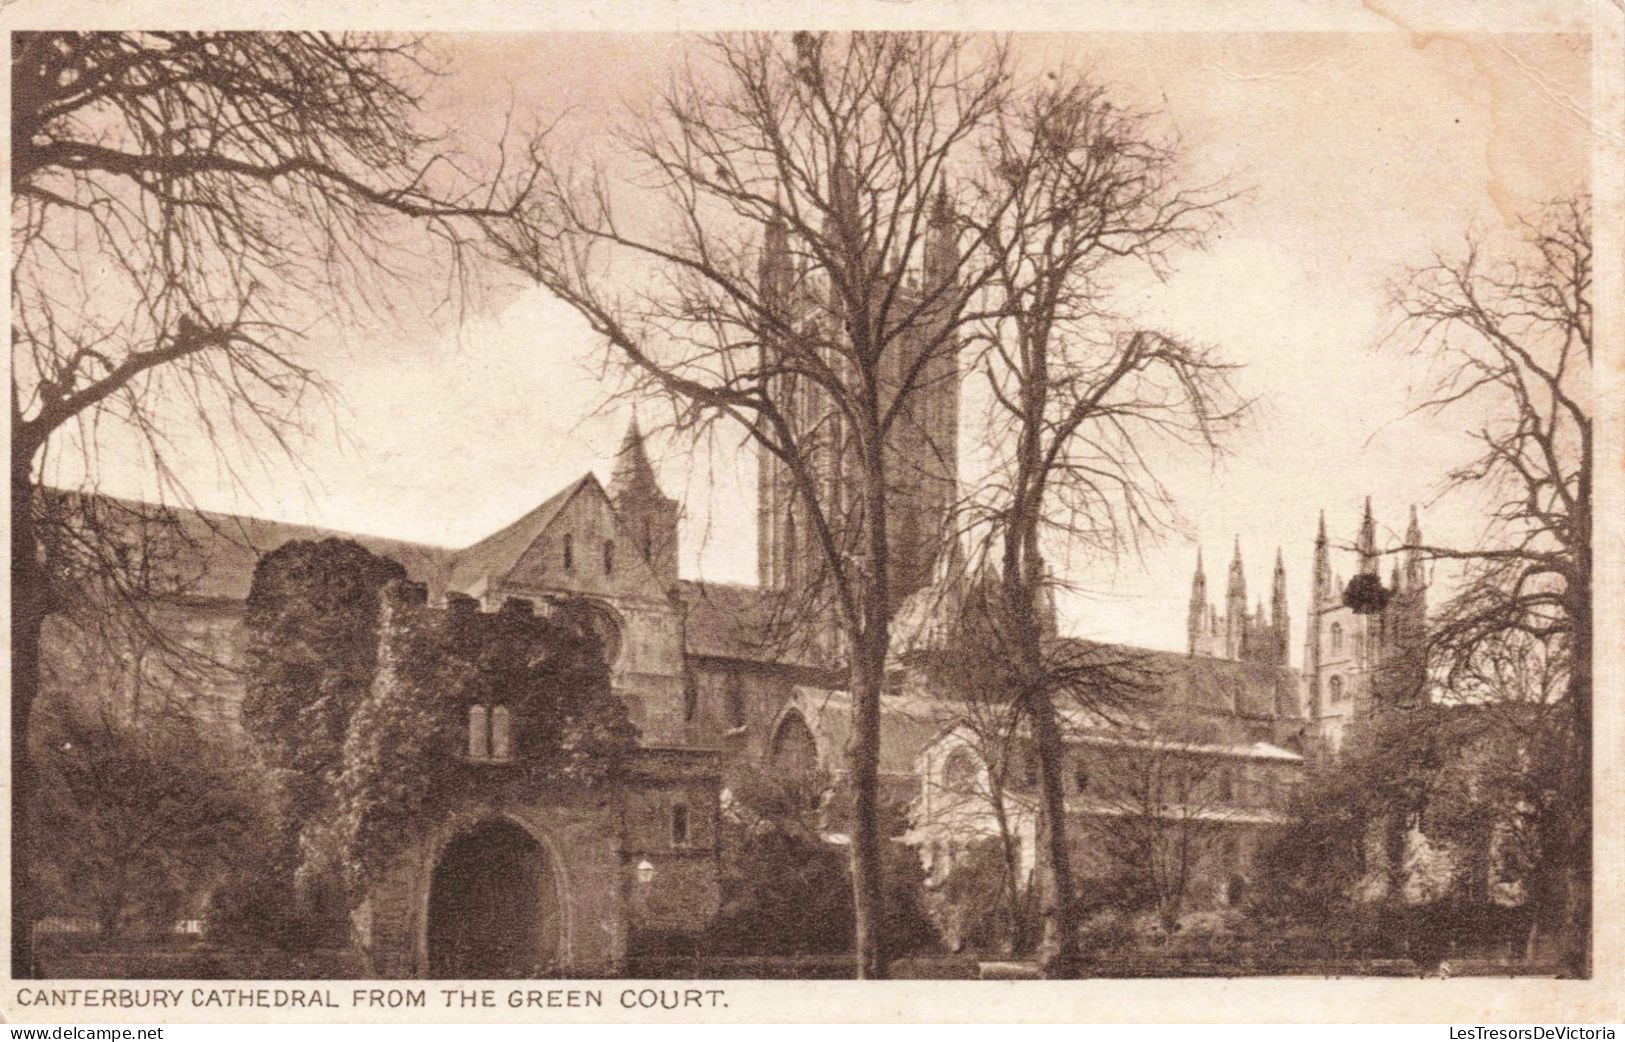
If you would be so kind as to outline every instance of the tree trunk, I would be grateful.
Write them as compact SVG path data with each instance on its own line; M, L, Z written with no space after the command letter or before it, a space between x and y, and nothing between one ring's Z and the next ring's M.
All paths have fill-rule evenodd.
M1562 924L1566 938L1561 948L1564 975L1588 980L1592 974L1592 942L1591 891L1593 879L1592 851L1592 663L1593 639L1590 600L1591 553L1588 541L1577 560L1577 572L1585 578L1570 609L1573 642L1567 694L1572 720L1574 754L1570 757L1570 781L1566 786L1563 870L1560 875Z
M864 628L853 649L852 682L854 708L853 731L848 743L854 799L854 816L851 854L854 913L856 970L859 979L884 979L886 967L882 881L883 872L879 782L880 734L880 698L884 675L884 626L878 627L881 635L877 654L874 626Z
M1019 559L1007 551L1004 588L1019 658L1020 677L1034 733L1039 764L1040 807L1039 822L1044 930L1039 957L1047 976L1067 978L1076 974L1078 961L1076 907L1067 834L1064 782L1065 746L1043 661L1041 624L1034 607L1039 592L1035 524L1006 535L1027 544Z
M35 976L31 930L35 920L37 897L32 874L32 846L28 818L37 786L36 769L29 748L31 716L40 681L40 645L43 622L49 606L44 574L39 561L33 522L32 446L14 444L12 460L11 509L12 594L11 599L11 785L11 912L12 918L11 973L15 979Z
M1033 716L1038 748L1042 807L1040 816L1043 845L1044 934L1039 953L1046 976L1068 978L1076 975L1079 960L1077 912L1067 836L1063 773L1064 747L1052 700L1047 690L1041 690L1035 699Z
M1009 954L1015 954L1021 951L1024 945L1021 909L1020 865L1004 799L1003 781L993 781L990 770L990 800L994 813L1001 849L1005 911L1008 933Z
M847 627L853 635L850 664L853 705L853 727L848 750L854 796L854 817L851 854L854 907L854 939L857 979L885 979L887 961L884 936L883 855L880 815L879 767L881 746L881 705L889 640L885 482L879 435L872 430L865 442L873 455L866 460L863 521L867 561L857 564L853 585L858 592L855 617Z

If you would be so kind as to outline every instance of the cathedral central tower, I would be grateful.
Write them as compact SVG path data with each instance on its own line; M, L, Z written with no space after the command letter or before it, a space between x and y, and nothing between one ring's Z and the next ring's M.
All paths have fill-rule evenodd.
M892 610L932 579L938 548L944 544L957 494L960 376L956 343L945 344L942 336L953 303L951 286L959 274L959 229L944 191L939 190L929 214L917 273L905 273L906 258L894 258L889 275L907 288L902 299L889 305L890 320L908 323L886 347L879 376L882 394L888 399L902 398L886 440L888 560ZM763 339L763 370L776 372L767 383L820 480L823 507L841 525L856 518L855 458L846 428L826 389L793 370L797 351L823 352L830 369L841 369L841 352L818 346L843 333L844 321L829 290L794 243L782 220L774 219L765 229L757 276L764 303L785 318L781 327L803 333ZM794 588L819 567L820 549L785 462L763 451L758 466L758 575L762 586L778 589Z

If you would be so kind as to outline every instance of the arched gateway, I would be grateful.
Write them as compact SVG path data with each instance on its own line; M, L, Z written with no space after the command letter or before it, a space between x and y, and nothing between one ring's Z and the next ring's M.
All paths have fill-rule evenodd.
M534 977L554 972L559 964L561 921L555 877L544 850L524 829L509 821L491 819L457 836L444 847L433 869L429 893L427 930L429 971L432 977L470 979Z

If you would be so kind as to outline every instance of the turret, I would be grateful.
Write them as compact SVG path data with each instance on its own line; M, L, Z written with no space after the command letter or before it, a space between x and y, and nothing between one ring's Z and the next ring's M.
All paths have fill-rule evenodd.
M635 415L629 426L617 455L607 493L615 509L621 532L634 543L634 550L651 568L665 590L677 584L677 524L679 509L677 502L664 495L648 458L643 437Z
M1321 510L1315 547L1312 577L1311 614L1320 610L1332 594L1333 580L1331 569L1324 511Z
M1405 547L1404 554L1406 589L1415 592L1420 591L1426 587L1422 555L1422 536L1416 509L1414 504L1411 508L1409 523L1405 537Z
M939 182L938 190L931 205L924 245L924 281L927 291L935 290L956 279L959 265L958 227L947 192L946 180Z
M1282 550L1278 547L1277 556L1272 585L1271 610L1271 625L1275 635L1281 663L1286 665L1288 658L1288 645L1290 629L1287 596L1286 574Z
M1375 527L1370 497L1368 495L1365 502L1364 514L1357 543L1357 549L1359 560L1359 573L1375 576L1379 573L1375 540Z
M1205 626L1208 610L1205 574L1201 550L1199 546L1188 611L1188 653L1193 654L1197 652L1198 639L1202 634Z
M776 209L764 232L763 246L758 266L758 279L759 291L765 303L780 305L788 304L794 277L794 269L789 247L788 229L782 215Z
M1247 611L1245 579L1238 535L1235 542L1232 562L1229 571L1226 599L1226 635L1225 658L1240 659L1244 644Z

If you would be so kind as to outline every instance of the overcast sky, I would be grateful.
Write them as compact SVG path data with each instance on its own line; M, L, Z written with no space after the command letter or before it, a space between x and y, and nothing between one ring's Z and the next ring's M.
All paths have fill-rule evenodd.
M1062 601L1063 628L1080 635L1182 650L1190 578L1198 544L1205 550L1210 590L1221 592L1233 538L1240 538L1252 596L1266 594L1277 546L1285 553L1293 620L1293 662L1298 664L1316 514L1324 508L1334 542L1352 542L1364 496L1372 496L1382 539L1396 539L1414 502L1430 539L1467 541L1478 531L1473 504L1433 500L1441 474L1465 453L1468 416L1427 419L1406 416L1420 373L1414 361L1373 350L1388 326L1382 281L1437 248L1454 250L1468 228L1504 243L1515 215L1584 185L1590 56L1584 38L1559 36L1431 37L1372 31L1358 34L1078 34L1015 38L1026 67L1064 62L1090 70L1128 104L1159 108L1161 124L1182 134L1193 180L1227 175L1249 192L1227 210L1227 224L1205 253L1181 256L1169 283L1135 291L1125 305L1146 321L1223 348L1261 408L1218 467L1188 456L1158 461L1187 525L1139 562L1058 562L1078 589ZM236 491L201 450L185 478L200 505L438 544L463 545L495 530L589 469L605 477L629 413L624 405L603 409L600 347L572 314L538 290L493 293L489 310L461 324L385 321L311 348L343 399L342 443L325 430L303 448L304 474L260 473ZM580 149L598 148L624 103L636 104L685 44L679 36L557 34L443 39L451 64L432 97L435 115L472 136L494 132L504 111L547 120L566 114L557 134L578 135ZM754 582L754 460L736 445L700 459L655 446L666 491L686 500L683 570L688 577ZM103 489L137 493L142 482L110 461Z

